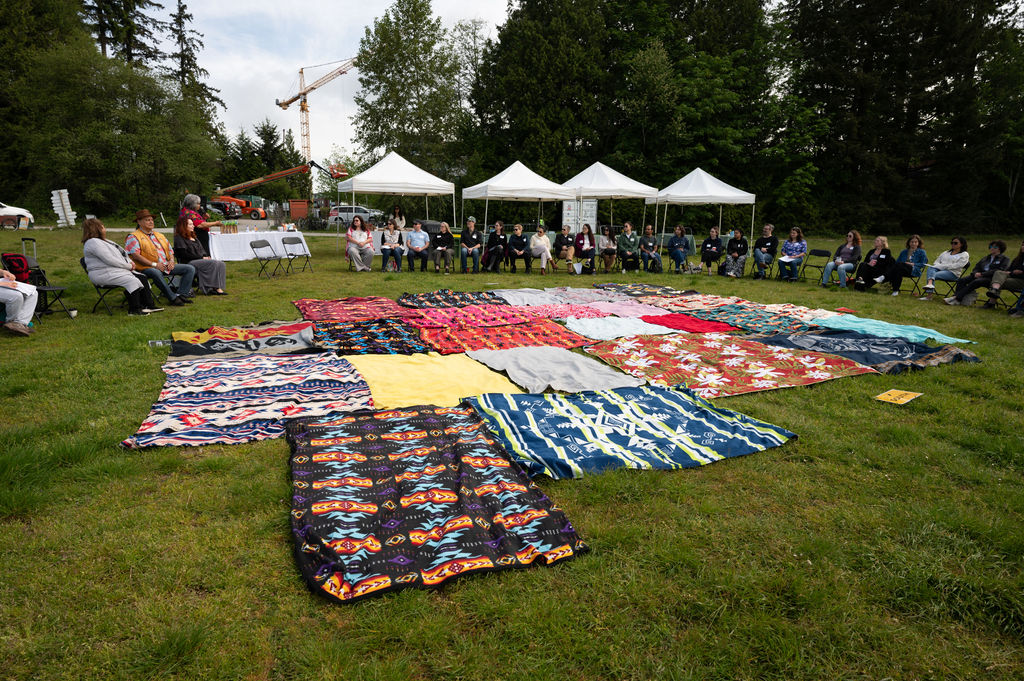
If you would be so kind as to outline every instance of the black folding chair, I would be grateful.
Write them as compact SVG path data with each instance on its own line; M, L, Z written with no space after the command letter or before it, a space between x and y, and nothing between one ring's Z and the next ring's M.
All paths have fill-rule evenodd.
M125 294L120 306L124 307L128 297L127 290L120 286L112 285L100 285L93 283L96 292L99 297L92 309L92 312L95 313L99 305L103 304L109 316L113 314L109 304L106 300L106 296L113 291L121 290ZM84 257L80 259L80 265L85 272L88 279L88 272Z
M951 297L955 295L957 281L958 281L960 277L956 277L958 278L953 280L935 279L936 293L938 295L938 287L940 284L945 285L946 289L945 293L940 296L941 298ZM969 261L961 272L962 276L965 273L971 273L972 263Z
M281 268L281 258L276 252L271 244L265 239L250 241L250 246L253 253L259 264L258 278L266 273L269 278L276 275L277 271ZM273 272L266 271L271 263L276 263Z
M284 258L287 258L287 263L285 269L285 274L295 271L293 264L296 259L303 258L304 260L301 271L304 272L307 265L312 273L313 268L308 250L302 238L293 236L287 236L282 238L282 244L284 251Z
M818 271L817 280L820 280L823 276L824 270L831 258L832 254L830 251L823 249L811 249L805 258L800 269L799 278L806 281L806 269L810 268ZM811 258L824 258L824 262L811 263Z
M28 283L36 287L38 295L36 308L33 313L36 320L41 321L43 315L55 313L53 307L59 305L70 318L74 318L77 313L65 305L62 299L66 287L52 285L47 279L45 272L39 265L37 260L34 238L22 238L22 254L26 261L28 269ZM12 271L12 265L4 258L0 257L0 261L8 271ZM26 242L32 242L33 252L32 256L28 255Z

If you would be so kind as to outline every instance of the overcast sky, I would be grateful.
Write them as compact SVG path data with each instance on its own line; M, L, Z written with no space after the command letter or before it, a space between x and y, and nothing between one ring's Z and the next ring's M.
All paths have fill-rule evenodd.
M298 69L356 56L365 29L393 3L371 0L250 0L244 3L227 0L192 0L186 3L193 16L193 28L202 34L205 46L198 61L209 73L208 84L217 89L228 108L217 113L232 138L243 128L251 135L253 125L268 118L280 128L291 128L300 151L298 103L284 110L274 104L276 99L287 99L298 91ZM355 108L352 101L358 92L358 74L354 69L308 95L312 159L322 162L335 146L354 152L352 118ZM485 21L491 38L496 37L496 27L504 22L508 0L433 0L433 10L447 28L459 20L478 18ZM332 67L305 70L307 84L330 71ZM174 10L175 0L162 0L166 11Z

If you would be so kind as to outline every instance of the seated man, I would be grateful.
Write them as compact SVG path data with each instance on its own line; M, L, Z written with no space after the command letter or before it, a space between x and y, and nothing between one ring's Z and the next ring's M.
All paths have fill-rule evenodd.
M555 270L558 259L565 259L567 270L572 271L572 262L575 252L574 238L570 231L569 225L563 224L560 232L556 237L552 251L553 260L551 269Z
M38 299L38 293L34 286L23 283L19 286L14 274L4 269L0 269L0 304L5 306L6 320L3 324L3 328L13 335L28 336L33 331L28 325L31 321L35 311Z
M954 296L945 299L946 304L972 306L977 298L976 289L990 286L996 271L1008 270L1010 263L1009 258L1004 255L1006 244L1001 240L995 240L989 244L989 254L980 260L968 275L957 280Z
M985 304L984 308L994 308L1000 299L1000 291L1004 289L1020 293L1024 288L1024 242L1022 242L1018 253L1007 269L994 272L987 295L989 299ZM1015 307L1020 305L1019 299Z
M462 233L460 238L461 248L461 272L465 275L468 271L468 259L471 258L473 263L472 273L478 273L481 258L483 251L483 237L482 232L476 231L475 226L476 220L474 216L470 216L467 220L466 228Z
M639 236L633 232L633 226L631 222L626 221L623 226L623 231L617 238L617 250L618 256L622 264L622 272L631 271L635 271L639 269Z
M515 224L513 228L513 233L508 240L507 254L510 265L510 270L513 274L517 271L516 260L522 258L526 269L526 273L531 273L532 269L532 256L527 239L523 234L523 226L520 224Z
M674 270L676 274L689 271L689 267L686 256L691 255L690 241L683 233L683 229L681 225L677 225L674 229L674 235L670 239L667 245L667 249L671 259L675 265Z
M773 235L773 225L766 223L763 227L763 233L761 237L756 240L753 250L753 255L757 269L753 279L764 279L766 276L766 270L770 266L776 255L779 244L778 238Z
M408 233L406 237L407 259L409 272L415 272L415 260L420 259L420 271L425 272L426 270L430 244L430 239L428 234L422 230L422 223L419 219L413 221L413 231Z
M192 303L192 286L196 273L196 268L188 264L176 264L171 246L165 237L154 230L154 219L147 209L137 211L135 218L138 228L126 238L125 248L133 262L135 270L147 276L163 293L171 305L180 306ZM171 289L165 276L180 276L177 291Z
M653 234L653 226L649 224L645 226L644 234L639 241L641 257L644 271L647 272L652 269L657 272L662 272L662 263L660 253L660 248L657 237ZM656 261L657 265L652 265L652 261Z

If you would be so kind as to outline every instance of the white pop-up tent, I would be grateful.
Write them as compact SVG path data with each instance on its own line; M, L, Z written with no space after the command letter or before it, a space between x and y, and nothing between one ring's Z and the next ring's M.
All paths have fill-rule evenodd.
M569 180L563 183L562 186L574 190L577 200L590 199L608 199L612 201L611 215L613 224L613 199L643 198L648 200L657 196L658 192L656 188L638 182L599 162L596 162ZM579 232L579 224L575 230Z
M577 196L574 191L544 178L528 168L518 160L502 172L483 182L464 189L462 193L463 202L467 199L485 199L485 209L484 230L487 225L487 218L490 200L517 201L570 200Z
M721 230L722 204L752 204L751 223L751 231L754 225L755 195L736 188L721 181L699 168L697 168L684 177L659 192L656 197L646 199L647 204L665 205L665 215L662 226L662 233L664 233L664 219L667 219L667 207L671 204L699 205L704 204L720 204L719 221L719 233Z
M414 165L394 151L390 151L387 155L371 167L355 176L338 183L339 193L352 193L352 205L355 205L355 193L427 196L427 218L429 218L429 197L451 195L453 210L453 229L456 223L455 214L455 188L454 183L440 179ZM340 225L337 238L340 242Z

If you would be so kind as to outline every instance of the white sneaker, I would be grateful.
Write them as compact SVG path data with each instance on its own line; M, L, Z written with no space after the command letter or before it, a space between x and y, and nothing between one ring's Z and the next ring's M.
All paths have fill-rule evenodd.
M945 297L944 302L949 305L960 305L961 303L954 297L946 298Z
M891 293L891 296L899 296L899 291L895 291Z
M885 280L885 276L883 275L875 278L874 279L875 282L880 284L881 283Z

